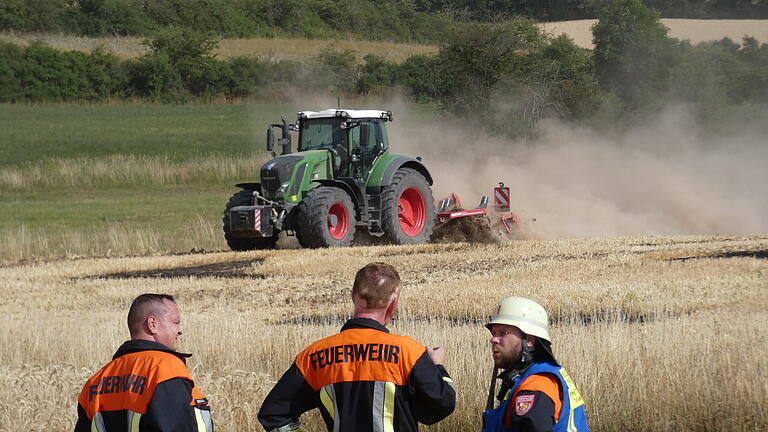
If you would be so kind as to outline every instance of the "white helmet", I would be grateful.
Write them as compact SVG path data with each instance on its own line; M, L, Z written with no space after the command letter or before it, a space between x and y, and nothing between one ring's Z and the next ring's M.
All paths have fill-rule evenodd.
M524 333L551 342L548 330L548 315L545 309L535 301L519 297L506 297L498 304L494 310L495 312L486 326L489 330L493 324L502 324L514 326L521 330Z

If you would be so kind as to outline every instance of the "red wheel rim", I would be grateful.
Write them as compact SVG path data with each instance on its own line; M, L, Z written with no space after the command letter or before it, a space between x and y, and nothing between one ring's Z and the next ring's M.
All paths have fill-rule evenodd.
M426 218L426 207L422 195L418 189L414 188L407 188L402 193L399 199L398 206L398 216L402 232L411 237L418 235L422 230L424 226Z
M348 231L349 221L348 213L346 207L340 202L336 202L329 207L327 222L330 236L337 240L344 238ZM335 218L335 226L333 223Z

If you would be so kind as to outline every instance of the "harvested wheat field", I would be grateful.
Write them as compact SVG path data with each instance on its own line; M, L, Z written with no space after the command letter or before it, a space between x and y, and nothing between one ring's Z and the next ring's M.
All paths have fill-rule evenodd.
M195 353L189 363L194 377L211 401L217 431L258 430L256 415L263 398L303 345L337 330L348 316L351 281L356 269L371 261L385 261L399 268L404 283L400 309L392 329L430 345L444 345L448 351L447 368L458 386L457 411L442 423L425 430L478 430L491 367L487 331L482 326L498 299L513 294L537 299L550 311L555 352L583 393L593 431L660 431L768 430L768 295L768 235L755 236L639 237L605 239L529 240L497 244L446 243L406 247L378 246L340 249L205 253L169 256L64 260L0 267L5 294L0 309L7 322L0 331L0 404L9 408L0 413L0 431L70 431L76 416L75 399L85 379L107 361L127 335L124 322L131 299L142 292L164 292L176 295L182 314L181 350ZM307 430L323 430L318 414L305 416Z

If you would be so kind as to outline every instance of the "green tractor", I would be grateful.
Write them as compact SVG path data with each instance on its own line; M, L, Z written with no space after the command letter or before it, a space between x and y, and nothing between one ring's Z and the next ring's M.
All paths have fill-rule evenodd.
M299 112L297 124L272 124L267 131L267 150L272 152L274 158L261 166L260 183L242 183L235 185L243 190L230 197L224 212L223 229L227 243L232 250L274 249L280 232L296 236L301 246L310 248L350 246L357 234L366 234L396 244L417 244L429 242L434 228L435 208L431 189L432 177L420 159L389 152L386 122L393 120L391 111L329 109L317 112ZM281 137L277 140L282 149L280 157L274 153L275 128L281 129ZM298 132L298 148L296 152L291 151L291 132Z

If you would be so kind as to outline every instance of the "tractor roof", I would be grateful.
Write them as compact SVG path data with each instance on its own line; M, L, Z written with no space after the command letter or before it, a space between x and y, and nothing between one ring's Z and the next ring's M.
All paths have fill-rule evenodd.
M302 119L329 118L333 118L337 117L354 119L375 118L380 118L388 121L392 120L392 111L370 110L333 109L327 109L322 111L306 111L298 112L298 117Z

